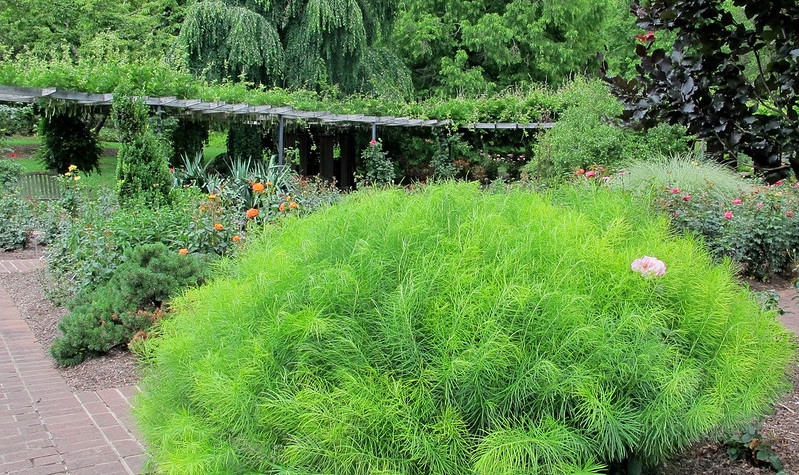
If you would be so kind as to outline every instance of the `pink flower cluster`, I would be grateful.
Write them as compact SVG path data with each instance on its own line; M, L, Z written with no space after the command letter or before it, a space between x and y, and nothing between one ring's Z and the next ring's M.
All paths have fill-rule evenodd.
M659 277L665 274L667 268L665 263L654 257L644 256L634 260L631 265L631 269L636 272L638 272L645 278Z

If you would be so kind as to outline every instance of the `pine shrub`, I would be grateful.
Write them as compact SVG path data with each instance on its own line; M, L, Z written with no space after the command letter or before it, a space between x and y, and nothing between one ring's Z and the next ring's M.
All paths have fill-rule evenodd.
M796 351L787 332L736 283L730 265L716 265L695 239L670 235L667 221L622 194L606 189L566 189L549 198L519 190L492 194L480 192L474 184L443 184L411 193L399 189L352 194L338 205L267 230L238 261L230 261L226 276L189 292L175 302L176 315L161 326L162 338L149 340L144 350L150 362L135 413L158 468L165 473L352 473L435 474L490 473L595 473L624 464L652 466L706 434L741 426L765 410L787 386L786 370ZM662 277L646 278L630 269L632 261L645 255L658 257L669 267Z
M72 365L106 352L115 346L129 342L136 332L146 330L154 323L152 316L158 314L166 300L189 286L195 286L202 282L208 271L200 259L192 255L181 255L159 243L142 245L126 253L124 262L116 270L110 280L96 287L88 288L76 297L71 304L71 313L62 319L58 327L63 335L55 340L50 352L60 365Z

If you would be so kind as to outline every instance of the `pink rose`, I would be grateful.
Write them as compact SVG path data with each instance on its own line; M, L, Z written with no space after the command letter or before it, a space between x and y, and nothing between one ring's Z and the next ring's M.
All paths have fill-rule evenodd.
M687 202L688 201L690 201L692 197L690 194L686 194L682 199Z
M575 175L581 175L585 173L585 170L581 168L579 169L575 172Z
M732 212L730 211L725 211L723 215L724 218L729 220L733 218L734 216Z
M791 218L793 218L795 215L793 211L787 211L786 213L786 217Z
M741 204L742 203L742 199L736 199L732 201L732 204L737 205Z
M775 182L775 185L781 185L783 182L783 180L779 180Z
M645 278L659 277L665 274L667 268L665 263L654 257L644 256L634 260L631 265L631 269L636 272L638 272Z
M374 146L377 145L377 141L375 139L371 139L373 140L370 140L369 144L370 146Z
M672 188L671 191L673 194L677 194L680 193L681 190L680 189L675 187L676 188Z
M592 170L585 172L585 176L586 178L590 178L594 176L595 176L596 172Z

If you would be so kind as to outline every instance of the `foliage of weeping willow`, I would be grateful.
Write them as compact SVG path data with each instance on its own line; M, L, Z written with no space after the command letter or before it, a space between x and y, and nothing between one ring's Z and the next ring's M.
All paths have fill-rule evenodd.
M378 39L386 28L391 16L390 2L383 0L307 0L297 1L275 0L242 2L215 0L206 0L194 4L187 12L179 37L179 42L186 51L189 65L194 71L210 79L243 79L260 84L307 88L329 87L337 84L347 91L354 91L362 81L358 65L368 47ZM398 87L410 87L411 82L405 66L401 62L397 64L405 74L387 76L406 82Z
M552 199L522 191L494 194L481 193L474 184L444 184L411 193L404 190L357 193L330 209L268 230L241 258L228 264L213 283L191 291L176 303L177 315L163 325L161 338L151 341L146 355L150 363L135 413L159 470L168 473L492 474L595 473L632 459L653 465L706 434L738 426L764 411L786 387L786 369L796 350L772 313L763 311L734 279L729 265L715 265L697 241L669 235L667 222L622 194L600 189L567 190ZM657 256L669 266L664 276L648 279L631 270L631 261L644 255Z

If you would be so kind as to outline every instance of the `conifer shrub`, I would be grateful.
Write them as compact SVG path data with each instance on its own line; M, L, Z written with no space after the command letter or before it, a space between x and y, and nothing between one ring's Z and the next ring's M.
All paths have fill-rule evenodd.
M203 261L193 255L180 255L161 243L141 245L125 253L125 262L118 266L110 280L95 287L87 288L70 303L71 313L60 321L58 327L63 335L55 340L50 352L60 365L72 365L106 352L115 346L128 343L138 331L147 331L163 311L162 306L168 298L190 286L195 286L202 282L209 272Z
M42 138L42 146L38 153L38 157L47 170L61 174L67 172L70 165L75 165L82 171L86 173L99 172L99 162L102 152L95 134L86 123L79 116L69 113L63 112L48 116L42 117L38 130Z
M765 410L787 386L786 370L796 351L787 332L736 283L730 264L716 265L695 239L670 235L667 221L622 193L600 188L565 189L548 198L518 190L491 194L480 192L474 184L443 184L412 192L397 189L354 194L326 210L270 228L237 260L229 262L225 276L185 294L172 304L177 313L160 326L161 338L149 340L143 351L149 363L135 414L159 470L168 473L388 473L396 474L531 473L594 473L657 463L705 434L741 426ZM666 264L665 274L635 272L631 264L644 256L655 256Z
M156 207L169 203L169 193L172 187L172 177L169 171L169 158L171 153L167 144L151 130L147 120L149 109L142 99L130 96L126 90L120 87L115 90L111 116L122 143L118 151L116 176L117 180L117 192L121 204L131 206L142 205Z

